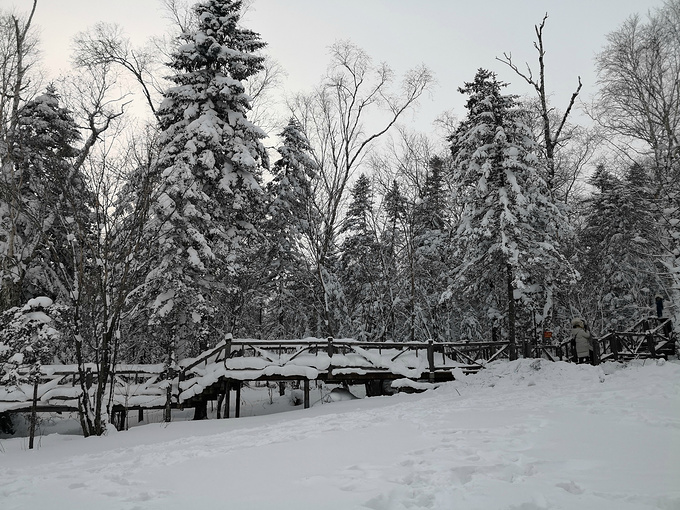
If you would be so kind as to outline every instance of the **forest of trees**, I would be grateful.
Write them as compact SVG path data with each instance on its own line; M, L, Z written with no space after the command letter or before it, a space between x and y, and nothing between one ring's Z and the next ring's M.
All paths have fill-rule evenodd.
M176 33L145 48L136 48L118 27L102 23L76 36L71 74L45 84L40 75L39 44L32 21L37 2L29 13L0 13L0 385L36 378L41 363L96 363L99 369L97 400L82 399L83 430L98 435L103 429L104 387L117 362L169 364L198 353L227 337L260 338L348 337L376 341L487 341L494 337L515 342L540 342L546 329L559 341L573 316L583 316L597 335L623 327L650 311L655 295L662 295L673 314L680 282L680 0L671 0L645 17L634 15L610 34L597 55L598 91L591 104L581 104L577 77L572 97L555 106L545 84L551 72L543 44L547 15L535 29L536 62L519 68L508 53L497 60L535 90L534 96L518 97L484 65L458 89L467 101L458 123L441 118L447 134L440 140L407 129L404 117L433 84L433 73L425 67L412 68L398 81L387 64L377 64L356 45L342 40L331 47L328 70L313 90L287 97L284 114L270 105L282 69L265 54L266 42L241 24L241 1L202 0L189 13L167 0ZM127 88L144 99L145 122L133 115ZM584 126L573 121L575 108L582 108L590 122ZM275 150L264 147L266 138L277 140Z

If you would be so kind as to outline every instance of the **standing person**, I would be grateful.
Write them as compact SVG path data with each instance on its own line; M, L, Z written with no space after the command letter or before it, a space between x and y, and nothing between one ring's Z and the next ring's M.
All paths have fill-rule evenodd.
M663 298L661 295L657 294L655 297L657 316L660 319L663 315Z
M576 359L577 363L590 363L592 360L592 338L590 332L587 330L585 321L581 318L574 318L572 321L572 331L571 336L574 343L576 354Z

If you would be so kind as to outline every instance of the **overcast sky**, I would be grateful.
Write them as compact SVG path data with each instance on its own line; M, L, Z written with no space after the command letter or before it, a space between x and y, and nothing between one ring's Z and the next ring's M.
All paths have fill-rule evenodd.
M510 51L517 63L529 62L536 69L534 25L539 23L546 12L550 15L545 30L547 85L556 108L564 108L577 84L577 76L581 76L583 83L582 99L586 100L594 93L596 77L593 58L606 42L606 34L617 28L626 18L635 13L646 14L650 8L660 7L664 0L300 0L256 0L245 21L247 27L261 34L270 52L289 73L284 87L291 92L309 89L318 81L328 62L327 47L337 39L349 39L364 49L377 61L386 61L399 73L424 62L434 73L438 83L431 97L424 99L416 118L409 117L407 121L420 130L428 130L433 120L445 110L452 110L459 117L463 116L463 99L456 89L466 81L470 81L479 67L495 70L501 79L510 83L509 92L521 94L530 93L530 88L495 58ZM118 23L140 44L149 36L163 34L168 22L162 18L160 0L39 0L34 24L40 28L45 65L54 77L68 65L70 39L77 33L100 21ZM24 10L30 6L30 0L0 0L1 8Z

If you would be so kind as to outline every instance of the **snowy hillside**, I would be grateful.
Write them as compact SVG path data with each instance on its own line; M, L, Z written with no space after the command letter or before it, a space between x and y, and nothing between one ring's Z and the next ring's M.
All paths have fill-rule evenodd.
M680 508L680 368L678 361L603 365L598 367L532 360L492 363L487 370L422 394L343 401L272 415L227 420L146 425L99 438L51 435L42 438L39 450L25 451L25 439L17 438L0 441L0 506L3 510L95 508L105 510L214 508L298 510L311 509L497 509L520 510L559 509L631 510Z

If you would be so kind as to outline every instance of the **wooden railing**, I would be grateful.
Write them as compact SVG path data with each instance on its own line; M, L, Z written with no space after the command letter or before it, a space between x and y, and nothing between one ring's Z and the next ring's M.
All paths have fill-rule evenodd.
M610 332L601 337L593 339L593 364L598 364L607 360L624 360L638 358L656 358L676 354L676 342L677 338L669 318L648 317L641 319L627 330L620 332ZM566 340L557 346L566 360L576 361L575 347L572 340Z

